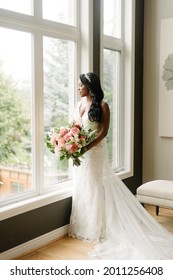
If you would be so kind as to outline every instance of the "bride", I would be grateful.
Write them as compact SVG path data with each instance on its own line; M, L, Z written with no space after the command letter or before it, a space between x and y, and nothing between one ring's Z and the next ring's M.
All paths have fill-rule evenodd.
M72 208L69 231L69 236L96 243L95 247L90 253L90 257L94 259L173 259L173 235L164 228L153 218L150 215L138 201L116 174L112 170L108 161L106 137L109 127L110 112L107 102L103 100L104 94L100 84L99 78L94 74L90 72L89 73L80 75L78 90L82 100L78 103L74 112L74 121L83 125L86 129L90 128L98 131L97 136L92 142L85 147L84 152L84 157L81 158L82 164L78 167L74 167L74 186L72 202Z

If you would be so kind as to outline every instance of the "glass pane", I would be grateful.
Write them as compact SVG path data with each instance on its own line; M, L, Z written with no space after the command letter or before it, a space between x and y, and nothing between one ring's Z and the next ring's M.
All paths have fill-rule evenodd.
M0 0L0 8L6 9L11 11L15 11L16 12L25 14L32 15L32 4L33 0Z
M123 0L104 0L104 6L103 10L104 16L104 34L107 35L118 38L122 37L121 36L121 1Z
M119 83L120 77L120 52L106 49L104 49L104 76L103 85L105 96L105 98L109 104L111 113L110 124L109 132L107 137L108 141L109 158L112 165L115 169L119 169L119 155L121 148L120 146L121 144L119 140L120 138L120 114L121 110L120 109L121 105L120 100L120 88L119 86L120 82Z
M0 144L0 180L1 184L0 189L0 198L10 196L14 194L22 193L32 189L31 180L32 175L31 172L32 165L31 156L32 151L31 148L31 74L31 34L26 33L3 28L0 28L0 94Z
M53 21L71 25L75 25L76 24L75 19L75 0L43 0L42 2L43 14L43 18L46 19Z
M46 134L49 129L53 127L59 127L68 124L73 112L73 107L75 71L75 43L70 41L50 38L44 36L44 105L44 110L45 132L45 141L46 139ZM57 183L71 179L71 162L59 161L56 155L52 154L45 145L44 162L44 168L45 172L44 175L45 187L51 186Z

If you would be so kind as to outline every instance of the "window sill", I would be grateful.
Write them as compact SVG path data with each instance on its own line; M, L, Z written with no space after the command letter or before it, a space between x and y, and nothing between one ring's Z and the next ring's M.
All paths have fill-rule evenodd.
M0 208L0 221L4 220L35 209L38 208L42 207L49 204L62 200L72 196L72 186L71 182L65 186L57 191L36 196L29 199L24 200L17 202L1 207ZM132 172L122 171L121 172L117 172L116 175L120 177L121 181L122 180L131 176L132 176Z
M0 208L0 221L4 220L23 213L33 210L58 201L65 199L72 196L72 186L69 185L63 189L49 193L43 194L44 195L39 195L35 197L18 202L8 205L4 206Z

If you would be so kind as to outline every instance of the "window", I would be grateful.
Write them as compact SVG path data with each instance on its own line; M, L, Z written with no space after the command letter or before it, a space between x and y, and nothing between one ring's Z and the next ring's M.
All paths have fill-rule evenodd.
M104 0L103 7L103 31L104 35L112 36L113 37L117 38L121 38L121 7L122 1L120 0L108 0L106 1Z
M75 1L73 0L65 0L61 1L53 0L44 0L42 1L43 11L43 18L46 19L53 21L71 25L76 25L75 8L74 10L75 5Z
M121 113L121 106L118 106L121 104L120 85L120 69L121 64L120 60L121 58L121 54L119 51L107 49L105 47L104 51L103 56L104 61L103 62L104 67L103 70L103 76L104 78L103 82L104 88L105 98L109 104L111 114L110 117L110 126L108 136L108 143L109 159L116 171L120 168L121 164L122 155L121 151L122 147L122 143L120 142L121 134L121 121L120 117Z
M53 126L57 126L68 123L78 97L77 90L78 74L93 70L93 27L91 18L93 1L87 0L83 1L73 0L0 0L0 116L1 120L0 125L0 205L5 207L11 205L15 202L24 202L28 199L35 203L36 207L45 205L37 202L41 196L43 203L51 203L55 197L56 192L62 200L61 194L71 182L72 174L72 167L70 161L62 164L47 148L45 142L47 131ZM133 58L134 0L101 0L102 29L101 36L101 78L106 99L109 103L111 111L111 122L108 138L109 156L114 170L122 176L132 175L133 154ZM21 206L16 214L21 213ZM12 210L9 215L15 215Z
M73 109L74 99L73 93L75 92L74 86L75 74L75 43L71 41L59 39L44 37L43 41L44 83L44 131L46 132L52 127L59 127L68 124L73 113ZM66 162L58 160L53 153L52 155L45 146L44 159L44 185L46 188L50 187L55 184L71 179L71 168L72 170L71 162Z
M109 155L112 166L116 172L120 174L122 178L126 177L133 174L133 93L134 89L133 88L134 55L133 36L134 24L133 20L134 8L134 0L102 0L102 21L103 25L102 28L103 32L101 37L102 39L102 44L101 60L102 64L101 75L103 78L103 86L106 98L109 104L111 112L110 129L109 128L108 141Z
M1 40L0 49L0 100L1 121L0 128L0 140L1 144L0 151L0 179L3 183L1 187L1 193L0 197L4 198L14 194L11 192L10 185L11 179L20 177L20 173L29 173L32 179L32 169L33 165L32 154L31 136L32 132L31 126L32 120L32 92L31 69L31 49L32 37L30 33L0 27L0 36ZM32 180L30 180L28 188L32 191L33 187Z
M25 186L22 185L16 182L12 182L11 190L12 194L16 194L20 193L24 191Z
M0 0L0 8L6 9L12 11L24 14L31 15L32 15L32 0Z
M0 202L2 206L29 198L35 197L41 194L45 194L63 188L62 184L68 182L72 177L72 169L70 163L61 164L54 155L50 153L45 144L46 134L51 127L67 124L73 111L75 99L77 94L76 85L78 69L78 57L77 53L79 37L77 22L77 0L65 1L44 0L40 1L35 0L0 0L0 106L0 117L2 121L0 125L0 138L1 142L0 153Z

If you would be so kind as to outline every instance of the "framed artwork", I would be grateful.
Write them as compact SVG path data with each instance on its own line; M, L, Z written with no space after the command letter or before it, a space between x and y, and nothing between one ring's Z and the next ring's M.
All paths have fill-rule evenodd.
M160 46L160 69L159 90L159 136L164 137L173 137L173 20L172 18L170 19L165 19L161 20Z

